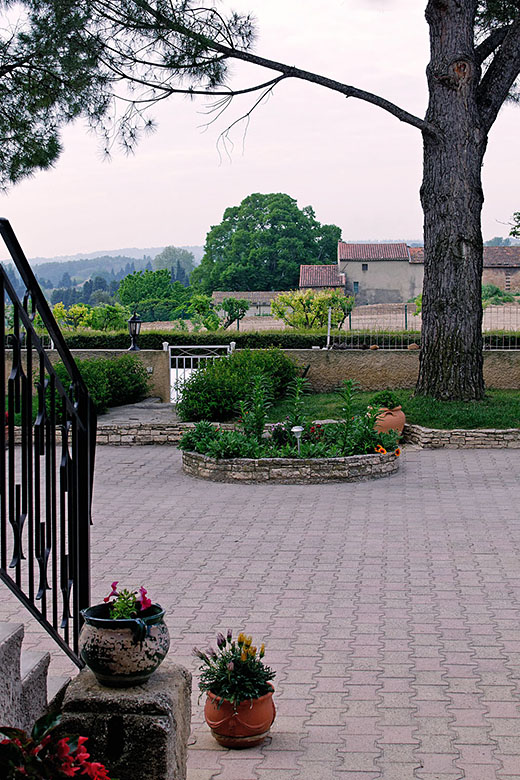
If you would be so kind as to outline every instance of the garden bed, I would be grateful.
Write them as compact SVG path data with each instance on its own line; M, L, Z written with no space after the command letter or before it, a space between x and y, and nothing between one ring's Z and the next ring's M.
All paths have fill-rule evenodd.
M182 467L184 472L192 476L210 481L225 482L259 483L270 482L285 484L312 484L330 482L354 482L390 476L399 469L399 457L394 453L361 455L333 458L269 458L249 459L245 458L217 459L189 451L183 451Z

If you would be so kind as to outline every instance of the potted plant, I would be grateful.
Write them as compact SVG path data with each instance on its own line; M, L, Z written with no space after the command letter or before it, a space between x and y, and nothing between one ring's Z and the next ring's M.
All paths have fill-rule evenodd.
M379 413L376 419L376 423L375 427L378 432L386 433L391 430L397 431L400 435L402 433L406 422L405 415L400 405L398 396L392 390L384 390L377 393L372 397L371 402L372 407L379 408Z
M252 747L261 743L266 737L275 718L276 712L273 700L274 688L270 681L275 677L275 672L263 662L265 651L264 644L258 649L252 643L252 637L240 632L235 642L229 629L226 636L219 632L217 638L217 651L210 647L205 653L194 647L194 652L201 661L199 687L202 693L207 693L204 713L206 721L217 741L223 746L238 749Z
M144 587L139 588L139 591L117 590L118 581L112 582L112 590L103 603L88 608L81 611L84 622L79 639L80 654L85 663L93 672L100 683L108 687L127 687L144 683L158 667L168 652L170 642L168 629L164 621L164 611L160 605L151 602Z
M74 777L87 777L93 780L110 780L106 767L101 763L89 761L90 756L85 747L88 738L81 736L76 738L66 737L57 738L56 727L59 723L60 716L48 715L36 721L30 735L20 729L0 726L0 734L5 737L0 743L0 777L4 780L56 780Z

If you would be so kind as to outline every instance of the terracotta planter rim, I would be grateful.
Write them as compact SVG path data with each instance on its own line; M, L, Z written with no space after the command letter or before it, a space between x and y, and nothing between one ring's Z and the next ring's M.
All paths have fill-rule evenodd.
M216 702L216 700L220 701L227 702L234 707L238 707L242 704L248 702L260 702L273 695L275 691L274 684L273 686L271 682L266 683L270 686L271 690L259 697L253 698L248 698L244 699L239 702L234 703L229 700L215 694L209 690L205 692L208 697Z

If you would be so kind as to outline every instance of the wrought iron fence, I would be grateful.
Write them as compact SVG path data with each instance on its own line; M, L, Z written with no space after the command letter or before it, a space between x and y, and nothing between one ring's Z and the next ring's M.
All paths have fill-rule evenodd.
M6 410L5 447L0 448L0 578L76 664L82 666L78 653L80 610L90 604L90 517L95 455L96 413L83 380L8 221L0 218L0 233L9 251L26 291L21 301L0 264L0 340L4 353L0 365L0 407ZM43 342L53 344L66 370L66 382L60 381ZM8 348L6 352L6 304L12 307ZM34 320L39 315L37 330Z
M415 314L415 303L406 304L379 304L356 307L346 320L341 331L331 332L331 348L336 349L366 349L373 347L388 349L405 349L420 346L420 335L422 323L421 313ZM483 344L484 349L514 350L520 348L520 303L507 303L502 305L489 305L484 309L482 326Z

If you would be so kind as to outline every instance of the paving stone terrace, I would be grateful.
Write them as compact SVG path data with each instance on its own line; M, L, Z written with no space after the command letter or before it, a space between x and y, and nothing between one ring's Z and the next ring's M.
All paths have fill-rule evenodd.
M174 660L195 671L192 645L206 647L219 629L244 629L267 646L266 661L278 670L276 681L278 715L267 745L246 752L232 752L218 746L208 734L194 690L188 780L504 780L520 780L520 466L516 450L424 450L405 448L398 474L371 482L312 485L250 485L201 482L182 473L180 453L173 447L102 447L97 452L92 537L93 599L99 602L115 579L130 586L143 584L166 607ZM20 620L22 612L5 587L0 602L0 619ZM26 642L40 648L50 644L28 619ZM54 668L64 670L65 662L53 657Z

